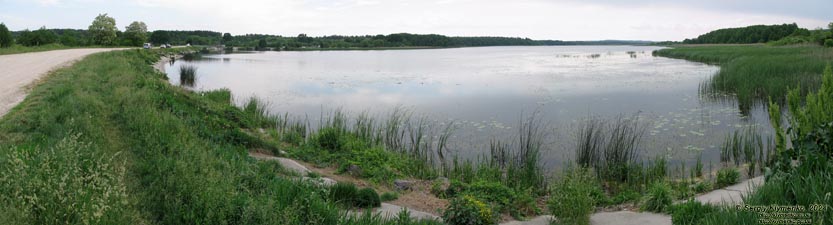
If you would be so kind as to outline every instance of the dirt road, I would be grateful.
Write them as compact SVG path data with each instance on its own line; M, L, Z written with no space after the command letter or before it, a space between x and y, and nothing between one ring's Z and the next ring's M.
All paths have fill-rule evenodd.
M32 83L46 74L50 71L61 67L70 65L74 62L94 53L117 50L113 48L98 48L96 49L74 49L5 55L0 55L0 116L4 115L12 108L23 100L27 93L26 86Z

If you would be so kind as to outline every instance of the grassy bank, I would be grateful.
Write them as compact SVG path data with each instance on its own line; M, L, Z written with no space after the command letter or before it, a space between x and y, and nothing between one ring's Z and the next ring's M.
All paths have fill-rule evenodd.
M793 88L801 88L802 94L818 88L821 72L827 63L833 62L833 52L828 48L817 46L774 47L759 45L707 45L701 46L687 45L658 50L652 54L658 56L683 59L719 65L721 69L718 73L701 87L704 94L726 93L735 94L743 112L747 112L751 104L763 102L768 98L781 102L785 99L787 91Z
M34 46L30 47L19 45L14 45L10 47L4 48L0 48L0 55L13 54L25 53L32 52L49 51L54 50L67 49L74 48L58 44L47 44L49 45Z
M267 119L232 106L228 90L194 93L170 84L149 65L159 59L159 51L127 50L92 55L70 67L53 72L21 103L0 120L0 212L0 221L11 224L385 224L377 216L347 217L327 194L328 189L308 183L297 183L285 177L287 173L276 163L254 161L246 155L249 149L273 149L277 147L252 135L251 131L261 127Z

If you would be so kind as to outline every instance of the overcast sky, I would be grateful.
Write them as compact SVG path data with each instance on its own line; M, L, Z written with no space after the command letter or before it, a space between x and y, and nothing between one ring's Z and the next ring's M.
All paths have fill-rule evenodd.
M106 13L115 18L120 31L132 21L144 21L150 29L210 30L235 34L260 33L294 36L302 32L315 36L336 34L347 35L384 34L403 32L414 33L431 33L455 36L500 36L527 37L535 39L578 40L622 39L633 40L682 40L716 29L761 24L797 23L800 27L811 28L824 27L833 20L833 0L629 0L625 1L607 0L333 0L125 0L116 1L95 0L0 0L0 22L4 22L11 30L34 29L41 27L86 29L96 15Z

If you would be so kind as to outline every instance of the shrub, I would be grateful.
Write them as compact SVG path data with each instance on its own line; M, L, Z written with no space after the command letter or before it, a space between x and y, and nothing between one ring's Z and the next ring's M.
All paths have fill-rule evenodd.
M346 205L351 206L355 203L353 201L358 192L357 188L354 184L350 183L345 183L339 182L332 186L330 190L329 196L331 201L339 203Z
M509 205L511 200L515 198L515 194L513 190L498 182L478 181L471 184L467 189L463 191L466 195L470 195L478 199L483 200L489 203L492 203L497 206L497 211L500 212L504 211L505 207Z
M340 152L342 149L343 142L341 139L342 132L338 129L327 127L320 130L316 135L314 139L314 143L318 146L331 152Z
M826 41L825 39L824 46L827 47L833 47L833 39L827 39Z
M668 206L672 204L671 188L668 184L662 181L658 181L652 184L640 207L641 210L653 212L663 212L667 210Z
M565 172L565 176L558 182L554 183L550 194L550 198L547 203L551 213L561 224L568 224L587 225L590 221L590 215L594 210L595 202L589 191L598 187L593 176L589 170L578 168L580 169L569 169Z
M390 201L392 201L398 199L399 196L398 193L394 192L385 192L387 193L383 193L380 197L381 201L385 202Z
M706 181L698 181L693 184L691 189L695 192L698 193L702 193L704 192L709 191L712 189L712 185L710 182Z
M716 184L715 185L719 188L720 188L732 185L737 183L740 175L739 171L735 168L733 167L729 167L731 168L723 168L719 170L718 171Z
M521 219L523 217L536 215L541 213L539 208L538 208L536 199L534 196L534 189L531 187L524 191L516 192L515 198L511 199L512 202L508 209L511 215L517 219Z
M370 188L364 188L359 190L354 201L354 206L363 208L374 207L379 207L381 204L380 196L378 195L376 191Z
M642 196L639 192L632 190L626 190L621 192L616 195L611 199L611 203L615 205L621 204L629 202L635 202L639 200Z
M672 207L671 206L672 222L675 225L695 225L700 224L699 221L701 219L706 215L717 210L714 207L709 205L705 205L699 202L692 200L688 200L687 202L676 205Z
M464 196L452 199L449 205L443 213L442 217L445 222L451 225L487 225L496 224L498 218L493 212L489 205L469 195L464 195Z
M458 180L451 180L449 186L445 191L445 197L448 198L453 198L458 196L458 194L463 193L468 187L468 185Z

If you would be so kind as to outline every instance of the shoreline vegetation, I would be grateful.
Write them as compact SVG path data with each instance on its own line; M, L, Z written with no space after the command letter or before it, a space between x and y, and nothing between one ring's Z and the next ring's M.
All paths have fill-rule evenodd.
M547 135L547 124L535 113L519 116L516 134L508 139L493 138L479 159L460 159L447 149L454 123L438 124L399 107L378 118L362 113L352 115L338 110L319 116L319 127L310 127L309 118L298 118L266 111L268 103L253 97L238 107L228 89L196 91L169 83L167 76L153 67L164 57L172 59L200 48L134 49L95 54L68 67L51 72L25 99L0 120L0 221L16 224L490 224L551 213L559 223L588 225L591 212L611 208L671 214L673 224L757 224L761 215L731 207L706 205L690 200L698 194L738 183L743 177L766 176L766 183L743 200L748 205L833 205L833 135L833 71L830 65L833 53L819 46L682 46L658 51L654 55L718 64L722 70L702 86L703 94L730 93L737 97L742 110L757 101L767 107L776 135L770 139L753 130L735 131L721 146L721 165L668 166L668 158L642 158L639 149L645 129L635 117L589 118L577 129L576 158L560 172L546 173L540 160ZM207 31L148 33L151 40L209 45L232 42L261 51L268 48L288 49L313 46L331 48L429 46L491 46L503 41L520 45L533 40L520 38L474 37L466 39L436 35L397 34L370 36L287 37L263 35L234 36ZM391 221L370 213L352 214L346 211L372 207L416 191L401 187L410 182L428 185L423 199L441 202L441 221L411 219L405 211ZM257 160L248 155L253 152L297 159L352 181L327 185L303 179L277 161ZM822 224L833 224L833 210L810 212L810 218ZM181 67L183 85L198 79L197 67ZM119 44L116 34L101 36L107 44ZM61 47L36 44L33 50ZM26 35L50 33L44 28ZM320 178L321 174L308 172L307 178ZM212 36L207 40L194 32Z
M536 114L520 117L517 136L509 140L493 140L487 153L478 160L459 160L445 149L452 125L440 126L402 109L396 109L384 118L373 118L364 113L353 117L339 111L322 116L320 126L313 130L302 120L270 114L262 101L253 98L240 107L232 105L232 94L226 89L197 92L169 84L166 77L150 66L163 57L195 50L189 49L127 50L93 55L71 67L59 70L34 89L30 96L0 121L0 161L7 162L0 167L4 207L0 219L17 223L49 223L57 221L91 222L102 224L129 223L263 223L386 224L396 222L369 215L354 217L340 213L354 206L338 203L339 199L369 198L332 195L344 192L312 183L299 183L279 163L253 160L247 152L255 151L296 158L324 168L334 168L337 174L367 181L378 190L390 190L398 180L418 180L431 182L430 198L445 199L450 205L443 212L445 221L459 220L495 222L510 217L521 219L552 212L564 220L582 220L598 207L635 207L652 202L643 210L667 212L670 199L682 199L711 190L719 185L738 182L739 177L729 178L713 177L700 165L688 170L668 168L664 158L651 159L646 163L626 152L618 152L625 146L638 146L637 124L625 118L606 122L588 123L585 142L597 147L588 154L605 158L605 163L582 167L570 167L555 177L545 173L539 161L545 125ZM563 210L572 208L558 199L576 201L586 207L572 214ZM85 204L90 208L67 208L62 202ZM363 190L361 196L374 196ZM73 181L61 177L80 177ZM438 223L423 221L419 224Z
M730 45L683 45L654 51L652 55L665 57L689 60L703 63L719 65L720 69L712 78L702 84L700 88L700 94L708 99L720 100L720 96L728 95L732 98L736 98L742 113L747 114L754 105L766 104L771 99L781 104L785 103L786 94L789 90L798 89L802 95L819 88L821 77L821 73L826 65L833 62L833 52L828 48L820 46L789 46L777 47L762 45Z

